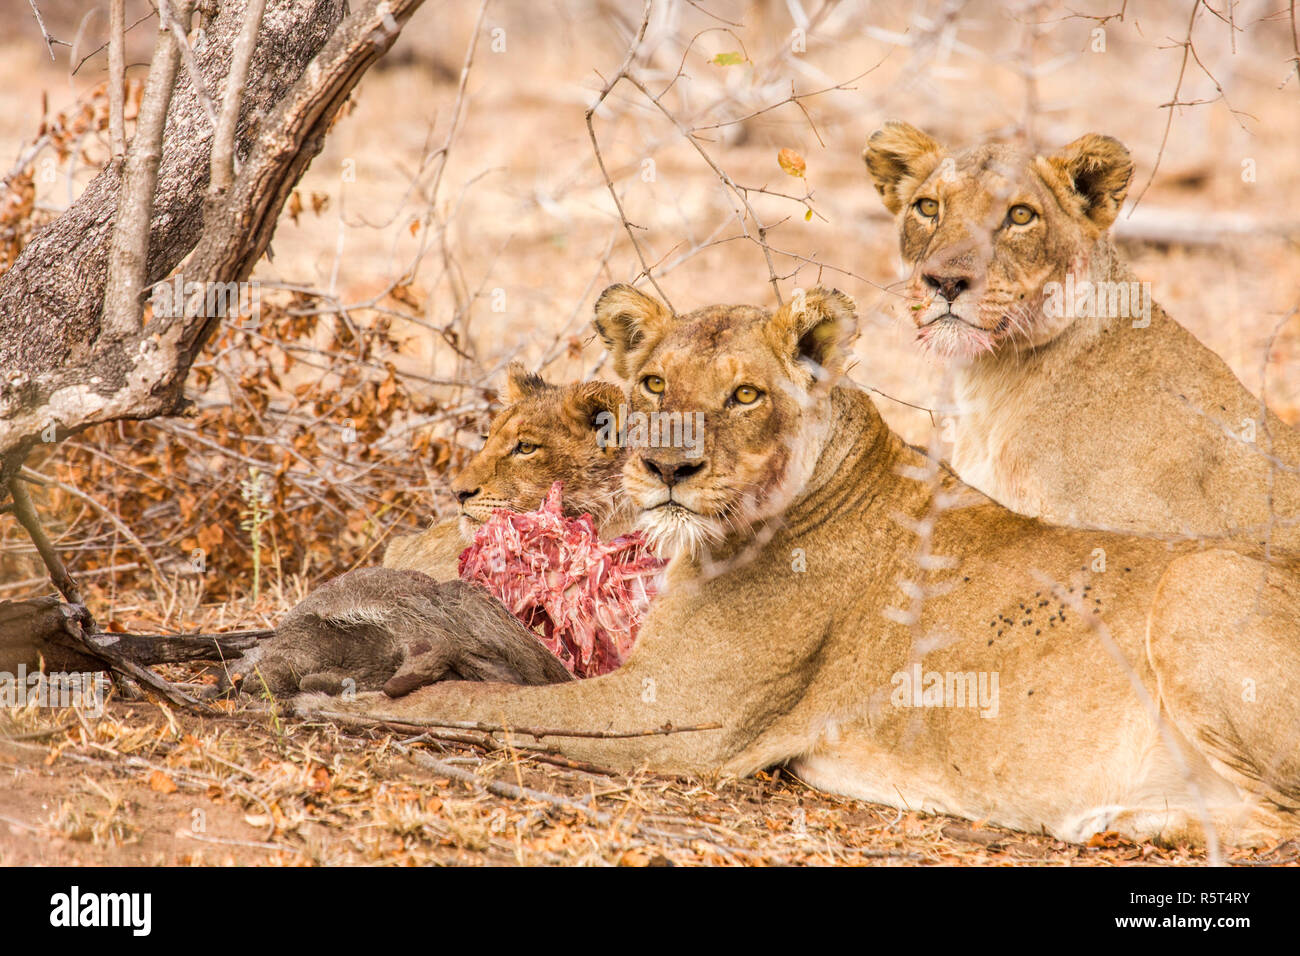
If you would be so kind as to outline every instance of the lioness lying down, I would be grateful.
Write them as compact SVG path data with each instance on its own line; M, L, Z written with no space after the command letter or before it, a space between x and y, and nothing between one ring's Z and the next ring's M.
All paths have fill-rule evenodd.
M564 482L564 508L571 515L591 514L605 539L617 536L627 521L626 509L620 508L618 490L624 452L616 444L601 441L606 415L616 416L623 398L620 389L606 382L583 382L556 386L525 370L523 364L512 361L507 373L507 405L493 417L485 443L449 486L459 505L459 516L439 522L423 533L396 538L385 551L383 567L419 571L438 580L456 580L458 555L471 543L475 531L497 510L530 511L539 507L555 480Z
M1300 584L1291 565L1267 566L1248 554L1118 535L1053 528L994 504L930 462L888 429L865 392L834 385L855 323L854 306L841 292L813 289L799 309L713 306L680 317L638 290L615 285L597 303L596 323L627 383L630 410L704 412L703 454L693 459L672 448L629 450L623 485L646 527L680 546L627 664L607 677L541 686L451 682L428 685L396 700L372 693L345 704L307 694L297 703L398 716L453 720L550 729L545 741L573 757L621 768L742 776L781 762L813 786L893 806L962 816L1078 841L1103 830L1169 841L1201 841L1207 820L1224 841L1259 844L1296 833L1300 791ZM712 723L719 728L616 738L565 737L554 730L644 732ZM350 639L324 627L314 648ZM926 534L928 557L917 560L918 531ZM934 673L947 691L922 693Z
M1108 234L1126 193L1134 167L1127 150L1114 139L1090 133L1050 155L1035 156L1004 145L984 145L952 154L920 130L894 121L871 135L863 155L886 207L897 216L903 262L912 270L907 292L920 342L956 363L957 428L951 461L962 479L1016 511L1060 524L1182 536L1237 539L1289 549L1300 548L1300 434L1281 421L1241 384L1226 363L1162 310L1118 254Z

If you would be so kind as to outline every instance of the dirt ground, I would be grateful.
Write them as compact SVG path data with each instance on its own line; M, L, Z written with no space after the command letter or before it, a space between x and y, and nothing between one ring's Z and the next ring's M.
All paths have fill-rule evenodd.
M100 719L52 721L47 710L1 729L0 865L623 865L1014 865L1089 866L1205 864L1205 851L1132 844L1114 834L1097 835L1087 847L942 817L894 810L815 791L779 769L728 783L647 775L626 776L555 765L549 758L506 749L495 752L415 735L344 733L329 723L280 722L270 713L242 713L207 721L146 704L111 704ZM1300 848L1291 843L1263 852L1228 854L1227 862L1239 864L1298 864ZM488 791L496 784L533 790L522 797ZM474 774L473 784L451 774Z
M92 499L50 493L48 517L101 622L140 631L266 627L324 577L375 559L383 535L420 526L448 506L444 474L469 452L507 360L519 358L556 380L611 373L588 325L592 301L606 284L633 279L641 268L596 162L583 113L624 58L642 4L591 0L489 3L462 97L457 84L479 6L430 0L383 64L368 74L303 180L256 275L267 298L306 288L328 322L303 339L331 361L325 373L298 364L276 383L237 384L254 361L243 339L213 343L209 378L195 379L195 398L215 416L262 392L266 435L108 428L34 462ZM679 310L719 301L775 302L753 222L709 162L739 184L768 233L783 296L823 281L856 297L862 318L852 378L875 389L882 413L909 441L926 441L942 371L918 352L899 307L896 239L859 159L865 137L887 118L905 119L951 145L1017 136L1048 151L1092 130L1124 140L1138 164L1130 200L1152 182L1115 231L1156 301L1218 353L1289 422L1300 422L1300 317L1286 321L1300 303L1300 89L1287 19L1264 0L1237 3L1233 27L1202 11L1193 35L1197 55L1175 97L1190 4L1142 3L1086 3L903 2L803 4L814 21L801 39L786 2L657 3L635 70L678 123L698 131L693 143L635 89L620 84L593 117L602 157L656 281ZM1087 847L818 794L781 771L732 784L602 774L465 743L303 724L255 710L205 720L151 704L112 702L102 719L48 711L1 714L0 782L0 864L789 863L1118 865L1206 863L1204 852L1131 845L1104 834ZM308 426L278 410L304 381L343 391L352 387L325 341L346 321L386 334L374 366L439 410L385 418L372 443L384 455L358 471L322 455L283 499L298 509L308 492L349 519L313 528L316 549L264 568L256 599L234 481L226 464L262 459L263 442L296 439ZM103 53L68 71L102 41L104 15L47 3L50 32L77 40L50 60L24 0L1 0L0 174L21 158L43 119L88 99L105 74ZM34 161L36 214L55 215L75 197L102 157L103 133L87 132L65 158L46 152ZM0 517L0 600L47 593L39 564L14 523ZM175 567L209 540L231 554L218 580L183 576ZM564 800L516 799L430 768L428 758L488 780L523 785ZM132 76L143 76L153 29L145 22L131 36ZM1229 860L1295 864L1300 847L1282 847ZM177 448L188 448L186 484L162 483ZM786 175L776 161L783 147L807 161L803 179ZM127 542L99 513L118 508L139 539ZM86 466L90 454L133 486L119 490ZM301 513L276 515L285 556ZM286 484L306 466L266 467ZM1196 104L1177 109L1162 148L1170 100ZM129 2L128 24L145 9Z

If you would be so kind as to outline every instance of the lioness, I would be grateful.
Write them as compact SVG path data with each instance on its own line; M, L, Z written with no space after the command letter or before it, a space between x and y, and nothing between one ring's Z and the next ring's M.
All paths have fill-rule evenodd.
M1019 512L1060 524L1211 538L1235 538L1290 549L1300 547L1300 437L1250 393L1222 360L1161 309L1118 254L1108 234L1129 186L1133 165L1126 147L1109 137L1089 133L1052 155L1031 155L1006 145L984 145L953 154L907 123L891 122L869 137L863 159L886 206L897 218L902 256L912 275L907 287L920 342L954 362L958 418L951 461L962 479Z
M1205 839L1204 822L1222 839L1251 844L1296 833L1299 795L1300 584L1291 565L1269 565L1233 550L1050 527L986 500L891 433L864 392L834 385L855 320L853 303L840 292L814 289L797 308L707 307L682 317L638 290L617 285L601 295L595 321L628 385L630 410L704 412L702 455L661 447L628 455L623 484L646 526L664 531L684 549L701 540L713 545L677 554L626 665L607 676L546 686L438 682L394 701L374 694L333 706L389 715L508 724L518 736L535 727L570 756L622 768L743 775L783 761L813 786L889 805L957 815L1080 841L1101 830L1172 841ZM631 736L565 737L563 729Z
M616 536L626 523L626 510L619 507L618 489L623 461L622 448L602 437L612 431L605 416L616 416L623 397L620 388L602 381L552 385L514 361L508 368L506 404L494 417L484 444L449 486L459 504L459 516L442 521L420 534L396 538L385 551L383 567L419 571L439 580L456 580L458 556L471 541L475 530L497 510L528 511L539 507L555 480L562 481L564 510L571 515L591 514L605 538Z

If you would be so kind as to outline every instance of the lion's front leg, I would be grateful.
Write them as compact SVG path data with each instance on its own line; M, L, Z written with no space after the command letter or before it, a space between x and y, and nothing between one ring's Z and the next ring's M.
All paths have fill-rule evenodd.
M558 748L567 756L616 769L706 773L720 769L735 754L750 744L738 718L716 699L667 692L661 698L657 681L629 663L615 673L583 681L535 687L492 683L445 682L426 686L396 700L380 694L362 694L349 701L309 694L295 699L295 709L303 716L317 711L341 711L369 717L425 721L472 722L509 730L520 744L539 742Z

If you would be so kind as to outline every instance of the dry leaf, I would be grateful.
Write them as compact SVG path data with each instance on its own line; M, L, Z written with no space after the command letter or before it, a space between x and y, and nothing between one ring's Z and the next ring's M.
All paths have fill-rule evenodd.
M312 773L309 788L312 792L322 793L329 790L331 782L330 774L324 766L317 766Z
M154 770L150 775L148 779L150 788L158 793L169 794L176 792L178 788L176 783L168 776L159 770Z
M803 157L795 151L787 147L780 150L777 157L778 163L783 171L792 176L799 178L804 178L806 171L806 163Z

